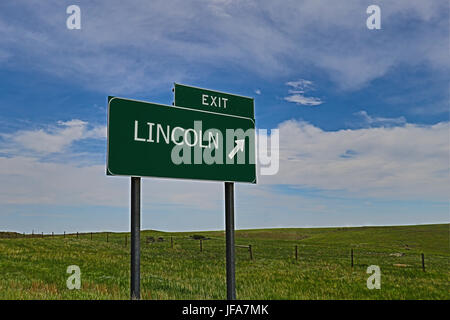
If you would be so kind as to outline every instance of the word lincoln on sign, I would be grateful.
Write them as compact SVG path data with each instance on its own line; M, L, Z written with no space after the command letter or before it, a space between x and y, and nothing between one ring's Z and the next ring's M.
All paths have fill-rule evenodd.
M175 83L174 86L174 105L176 106L194 109L214 112L243 117L254 119L254 102L253 98L246 97L237 95L204 89Z
M107 175L120 175L144 177L158 177L256 183L255 146L254 119L232 115L175 106L169 106L114 97L109 97L108 110L108 138Z
M134 140L137 141L152 143L165 143L167 144L172 143L176 145L181 145L185 144L190 147L198 145L202 148L211 148L212 144L217 150L219 147L219 132L214 132L209 131L207 137L208 144L205 146L201 129L197 131L193 128L186 129L178 126L171 128L170 125L164 125L157 123L147 122L148 132L145 139L138 136L139 128L139 121L135 119L134 134ZM194 121L194 127L197 127L196 124L201 122ZM179 136L179 139L175 138Z

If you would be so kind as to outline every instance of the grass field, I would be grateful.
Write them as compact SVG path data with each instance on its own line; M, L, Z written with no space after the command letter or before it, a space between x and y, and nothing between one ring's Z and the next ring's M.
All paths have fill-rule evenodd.
M412 226L341 228L241 230L236 232L236 243L240 245L252 244L253 260L250 260L248 249L236 247L236 282L238 299L449 299L449 224ZM106 233L94 233L92 240L90 234L49 236L44 237L6 233L0 233L0 299L129 299L129 233L126 247L124 233L108 233L108 243ZM141 266L141 294L143 299L226 299L225 266L225 244L223 231L204 232L168 233L151 231L142 231ZM69 265L79 265L82 284L80 290L69 290L66 286L67 275L66 270ZM378 265L381 269L381 290L367 290L366 281L369 276L366 272L368 265ZM202 241L204 251L200 252L199 241L192 239L191 235L201 235L210 239ZM165 241L145 244L146 236L163 237ZM354 268L350 266L350 249L354 249ZM425 255L426 272L422 271L421 252ZM298 245L298 261L294 255L294 246ZM172 249L170 237L175 241Z

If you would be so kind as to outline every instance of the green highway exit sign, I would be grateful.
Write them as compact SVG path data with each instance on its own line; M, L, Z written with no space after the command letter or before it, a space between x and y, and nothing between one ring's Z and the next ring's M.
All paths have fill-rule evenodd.
M209 111L224 114L232 115L254 119L254 99L247 97L216 91L174 83L174 105L176 106L189 108L198 110Z
M221 106L228 111L224 112L217 109L202 109L200 104L198 109L195 105L170 106L115 97L108 97L107 175L113 175L210 180L219 181L256 183L255 144L255 123L253 119L253 99L240 97L235 99L228 95L220 95L221 98L227 99L224 106L222 99ZM238 112L232 107L236 101L245 101L244 110ZM176 97L182 97L180 91L176 91ZM189 102L189 97L181 101Z

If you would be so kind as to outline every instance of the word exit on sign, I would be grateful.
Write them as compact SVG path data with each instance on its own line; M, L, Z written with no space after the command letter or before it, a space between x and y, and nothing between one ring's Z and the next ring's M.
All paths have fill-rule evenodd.
M174 105L176 106L199 110L219 113L254 119L254 99L252 98L216 91L174 83Z

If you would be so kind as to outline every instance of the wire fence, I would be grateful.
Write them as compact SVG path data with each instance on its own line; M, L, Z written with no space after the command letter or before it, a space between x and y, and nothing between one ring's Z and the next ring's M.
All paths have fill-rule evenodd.
M279 240L243 239L237 238L235 249L237 260L244 261L279 259L286 259L294 262L307 263L332 260L336 263L356 267L374 265L379 265L403 268L421 269L425 272L431 264L448 264L449 256L433 253L419 252L408 247L398 248L382 246L370 247L365 247L358 245L354 247L346 247L341 245L307 244L292 240ZM218 258L225 256L225 237L208 237L197 235L170 236L164 235L150 235L141 234L141 250L171 250L191 252L196 251ZM130 233L96 232L75 232L59 234L30 233L0 232L0 239L57 239L98 241L126 248L130 246Z

